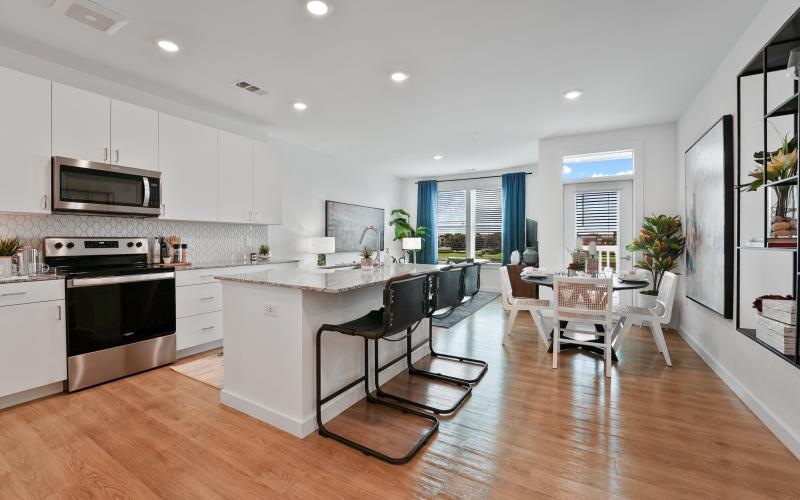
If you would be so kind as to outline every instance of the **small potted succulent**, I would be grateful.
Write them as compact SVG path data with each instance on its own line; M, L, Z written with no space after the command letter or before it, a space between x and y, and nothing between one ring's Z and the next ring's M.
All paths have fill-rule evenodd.
M372 258L373 252L367 245L360 252L361 260L360 265L361 269L373 269L374 262Z
M20 238L0 238L0 276L10 276L12 273L12 258L18 250L20 246Z
M267 244L263 244L259 246L259 257L262 259L266 260L270 258L271 256L271 250L269 245Z

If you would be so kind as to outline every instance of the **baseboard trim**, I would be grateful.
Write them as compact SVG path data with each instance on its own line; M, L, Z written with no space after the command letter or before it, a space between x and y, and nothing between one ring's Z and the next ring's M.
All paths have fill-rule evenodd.
M695 341L693 337L681 328L677 328L677 332L683 339L704 361L717 375L748 407L766 427L800 460L800 436L796 435L792 430L751 392L710 353Z
M0 397L0 410L32 401L38 399L64 392L64 382L60 381L43 386L31 389L18 393Z

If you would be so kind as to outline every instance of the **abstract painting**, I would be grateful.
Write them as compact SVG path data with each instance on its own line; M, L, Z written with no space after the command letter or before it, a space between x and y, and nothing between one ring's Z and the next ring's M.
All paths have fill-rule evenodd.
M335 237L335 247L337 252L356 252L367 246L373 250L378 249L379 244L383 247L384 241L385 213L384 209L330 201L326 201L326 236ZM374 227L375 231L369 229Z
M733 306L733 176L733 117L727 114L718 121L693 145L685 152L686 247L686 294L688 298L727 318L732 318Z

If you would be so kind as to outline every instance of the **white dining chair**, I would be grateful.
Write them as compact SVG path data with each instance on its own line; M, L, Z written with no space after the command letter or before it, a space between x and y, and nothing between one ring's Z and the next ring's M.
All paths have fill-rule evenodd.
M507 267L503 266L499 268L502 301L504 309L510 312L501 344L505 344L516 320L519 311L528 311L532 317L539 334L539 336L545 346L549 346L549 331L543 313L552 309L550 301L541 299L514 297Z
M671 360L661 325L670 322L677 286L677 275L671 272L665 272L662 279L655 305L649 308L645 307L628 306L618 305L613 308L621 326L621 331L615 343L615 348L620 348L627 334L635 322L639 322L649 325L655 343L658 349L663 355L667 366L672 366Z
M615 333L613 317L613 280L608 278L565 277L557 276L554 279L554 324L556 329L553 336L553 368L558 368L558 357L561 344L572 344L602 348L605 364L605 375L610 378L613 356L612 343ZM603 343L580 339L584 334L603 338ZM591 331L576 329L580 325L591 326ZM603 331L595 330L598 325L602 326ZM561 334L572 335L566 338Z

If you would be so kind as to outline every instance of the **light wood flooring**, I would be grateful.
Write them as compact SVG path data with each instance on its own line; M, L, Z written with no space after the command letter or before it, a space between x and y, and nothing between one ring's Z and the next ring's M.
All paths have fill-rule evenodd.
M611 379L604 378L602 361L579 352L559 356L560 369L554 370L529 317L521 314L509 345L500 346L505 314L496 301L452 329L436 331L436 344L440 351L460 352L489 361L489 371L460 411L443 419L438 433L410 464L391 466L315 434L302 441L219 404L219 390L164 368L69 395L61 395L0 411L0 498L136 498L194 499L237 498L595 498L696 498L755 499L800 498L800 464L674 332L666 334L674 366L666 368L647 331L634 330L626 341ZM403 387L402 376L386 386Z

